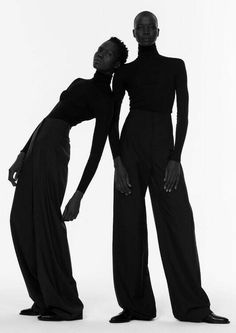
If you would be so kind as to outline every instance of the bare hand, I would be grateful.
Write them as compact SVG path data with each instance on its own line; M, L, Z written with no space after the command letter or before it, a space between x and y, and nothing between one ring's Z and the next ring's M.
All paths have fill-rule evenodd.
M117 190L126 195L132 194L131 193L131 185L129 179L128 174L120 158L121 157L117 157L115 161L115 186Z
M79 191L76 191L65 207L62 217L64 221L71 221L76 218L79 212L81 199L82 199L83 193Z
M164 190L167 192L171 192L173 188L176 190L179 182L180 174L181 170L181 166L180 162L174 161L175 160L170 160L167 165L165 172L164 185Z
M24 161L25 153L23 152L21 152L18 156L16 160L9 169L8 171L9 171L8 175L8 179L12 184L14 186L18 185L16 181L18 180L22 166Z

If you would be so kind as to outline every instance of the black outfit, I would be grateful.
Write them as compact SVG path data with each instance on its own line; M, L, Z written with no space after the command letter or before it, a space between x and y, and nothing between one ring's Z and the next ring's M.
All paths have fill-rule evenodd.
M133 62L126 64L115 74L113 82L113 90L115 102L114 117L109 137L113 158L120 155L123 163L128 173L131 184L131 195L126 196L114 188L113 262L114 284L119 305L136 317L149 319L156 316L156 307L148 270L148 251L145 200L145 194L148 186L151 199L157 231L161 256L167 281L173 313L178 320L199 321L210 313L210 302L201 285L200 269L195 237L194 222L192 210L189 200L182 167L179 183L177 189L167 193L163 188L165 171L169 159L180 161L182 149L186 133L188 120L188 100L187 79L185 65L181 59L164 57L157 52L155 44L151 46L139 46L138 57ZM130 111L123 126L119 141L118 123L121 103L126 90L130 98ZM171 115L175 92L177 96L177 118L176 139L174 144Z
M110 85L111 79L111 75L106 75L98 71L96 71L92 79L85 79L79 78L73 81L67 89L61 93L60 99L54 108L45 118L54 118L63 120L68 123L70 127L75 126L83 121L90 120L96 117L96 122L93 137L92 145L89 158L77 189L78 190L84 193L94 175L100 160L107 137L108 131L113 113L112 95ZM26 152L28 148L34 131L31 136L21 151Z
M15 191L10 217L11 230L16 253L29 295L34 302L33 308L42 314L50 312L68 320L82 318L83 305L78 296L75 280L73 278L66 226L62 218L61 207L67 183L68 169L68 164L70 157L70 143L69 134L71 127L84 120L88 120L97 117L90 156L78 188L80 191L84 192L92 178L100 159L108 133L113 111L113 103L110 85L111 75L107 76L97 71L91 80L79 79L75 80L61 96L60 101L52 111L42 121L38 126L23 149L26 154Z

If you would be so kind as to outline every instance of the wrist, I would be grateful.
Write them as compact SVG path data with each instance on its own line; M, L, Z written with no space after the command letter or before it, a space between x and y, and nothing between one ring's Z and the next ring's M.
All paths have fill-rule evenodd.
M84 194L84 193L79 190L76 190L75 194L78 199L82 199L82 198Z
M114 159L114 167L116 167L120 165L121 164L121 160L120 156L116 156Z

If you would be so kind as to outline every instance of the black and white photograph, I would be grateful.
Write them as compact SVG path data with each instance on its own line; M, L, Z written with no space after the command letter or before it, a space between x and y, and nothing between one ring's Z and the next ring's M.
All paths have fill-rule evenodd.
M235 256L236 218L235 214L236 160L235 154L236 130L236 117L234 101L236 83L235 4L234 0L159 0L138 1L22 0L1 1L1 93L2 98L0 195L2 210L0 303L0 329L2 333L45 332L151 332L236 332L236 275Z

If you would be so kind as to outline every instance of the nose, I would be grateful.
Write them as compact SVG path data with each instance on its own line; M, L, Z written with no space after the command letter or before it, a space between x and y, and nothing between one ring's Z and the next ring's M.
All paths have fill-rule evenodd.
M102 51L98 51L97 53L97 57L101 59L103 58L104 54L104 52Z
M145 28L144 26L143 32L145 35L149 35L150 33L150 29L147 25Z

